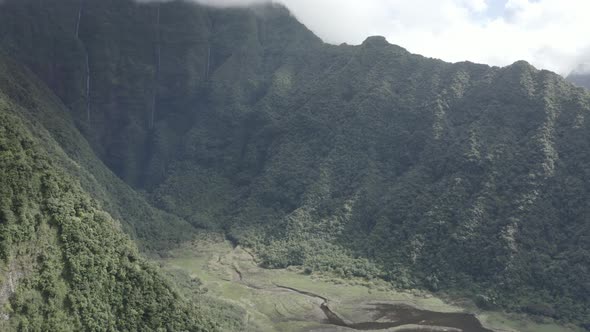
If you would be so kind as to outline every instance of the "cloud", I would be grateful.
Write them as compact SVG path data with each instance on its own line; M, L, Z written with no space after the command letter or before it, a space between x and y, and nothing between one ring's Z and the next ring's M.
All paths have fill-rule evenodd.
M274 0L286 5L300 21L327 42L337 44L344 42L351 44L360 44L368 35L383 35L392 43L397 44L413 52L454 62L466 60L494 65L504 66L519 60L525 60L538 67L552 70L565 75L580 63L590 61L590 26L590 1L586 0L376 0ZM250 5L268 0L192 0L204 4L218 6Z
M586 59L590 61L590 39L586 38L590 33L590 0L442 0L365 0L361 1L317 0L283 0L299 19L327 42L338 43L342 42L359 43L368 35L375 34L384 35L391 42L404 47L413 52L454 62L466 60L502 66L524 59L538 67L552 70L564 74ZM500 14L496 16L489 10L493 5Z

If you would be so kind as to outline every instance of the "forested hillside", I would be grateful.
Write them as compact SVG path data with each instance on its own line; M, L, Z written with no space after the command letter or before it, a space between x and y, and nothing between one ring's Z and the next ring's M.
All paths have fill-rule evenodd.
M39 331L96 331L100 330L135 331L175 330L200 331L228 330L240 326L239 311L204 296L190 300L179 295L172 285L155 266L140 256L136 246L122 230L121 224L103 210L100 203L84 190L76 178L98 191L102 190L110 184L94 185L89 181L108 179L110 175L98 165L85 169L84 158L79 155L81 164L70 158L53 137L75 135L75 128L59 127L63 131L50 134L36 118L56 117L48 123L67 124L67 113L59 113L60 102L29 73L7 59L0 57L0 277L0 330ZM142 200L124 191L120 196L110 197L108 192L96 192L97 199L105 203L123 204L121 197L140 205ZM154 230L147 218L142 226L145 233L156 232L165 233L165 229ZM152 236L152 240L159 245L171 245L167 242L159 243L160 235ZM79 135L79 141L72 144L82 148L84 139ZM168 237L180 240L171 232ZM124 188L115 181L114 187ZM117 212L119 206L110 206Z
M383 278L400 287L418 287L470 297L486 308L504 308L581 324L589 324L590 310L590 184L590 94L551 72L538 70L523 61L501 69L467 62L452 64L412 54L380 37L371 37L359 46L324 44L285 10L276 4L237 9L212 9L180 1L140 4L125 0L58 1L6 0L0 8L0 47L39 76L67 106L68 113L89 143L90 148L113 172L144 196L132 196L144 204L146 198L165 218L150 219L164 228L187 227L183 219L197 228L223 229L232 240L255 249L266 267L305 266L308 272L321 271L348 277ZM134 202L115 200L124 207L136 207ZM146 231L138 218L134 233ZM61 146L70 146L72 138L64 138ZM51 134L59 136L60 128L50 127ZM170 238L181 241L184 231ZM161 232L142 236L146 240Z

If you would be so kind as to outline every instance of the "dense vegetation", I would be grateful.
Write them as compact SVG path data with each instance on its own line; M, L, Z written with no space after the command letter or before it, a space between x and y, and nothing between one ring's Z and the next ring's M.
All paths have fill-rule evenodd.
M45 148L67 172L80 180L82 187L101 203L104 209L116 218L123 221L124 230L135 238L142 249L159 250L191 238L192 227L176 216L154 208L147 203L145 199L113 174L96 156L84 138L77 129L64 105L54 96L52 92L29 72L25 71L17 64L0 53L0 89L4 94L13 99L18 106L18 115L37 126L33 130Z
M48 112L56 101L38 94L43 88L12 64L0 61L0 272L0 330L43 331L204 331L240 329L239 311L201 295L188 298L180 296L158 269L141 257L132 241L123 233L119 224L71 177L63 166L67 158L59 146L38 122L26 119L26 112Z
M6 0L0 12L0 46L8 55L23 62L59 96L96 155L120 177L170 217L160 227L173 230L185 220L197 227L223 228L231 239L255 248L267 267L302 265L310 272L321 269L345 276L384 278L401 287L422 287L470 296L482 306L515 310L581 324L590 324L590 229L589 216L590 139L590 94L548 71L539 71L522 61L502 69L469 63L451 64L414 55L380 37L370 37L361 46L326 45L296 21L284 8L269 5L245 9L210 9L182 2L139 4L127 0L49 1ZM130 216L131 230L142 231L141 219ZM182 234L171 233L168 243L182 240ZM124 207L134 205L121 200L126 194L112 200ZM157 232L140 237L147 243ZM76 18L82 7L78 35ZM64 137L60 144L68 146L70 138Z

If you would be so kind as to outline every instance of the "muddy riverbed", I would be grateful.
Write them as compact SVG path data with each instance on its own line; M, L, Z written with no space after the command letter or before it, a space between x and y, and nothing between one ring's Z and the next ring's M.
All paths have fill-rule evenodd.
M450 331L481 332L494 332L493 330L483 327L481 323L473 314L463 313L451 313L422 310L409 305L402 304L380 303L371 303L363 305L360 309L368 312L368 316L372 317L372 321L360 322L349 322L331 309L328 299L320 295L286 286L277 286L277 287L295 292L309 297L316 298L321 300L320 309L324 312L325 318L322 323L338 326L360 331L385 330L398 327L409 326L421 326L413 328L406 328L405 331Z
M383 303L377 303L369 305L373 307L363 309L372 313L374 320L373 322L365 322L350 324L344 326L357 330L379 330L410 325L417 325L435 327L452 328L452 330L475 332L494 332L490 329L484 328L479 320L473 314L461 313L448 313L423 310L407 305ZM330 322L333 324L339 324L338 320ZM418 328L418 330L427 330L427 328Z

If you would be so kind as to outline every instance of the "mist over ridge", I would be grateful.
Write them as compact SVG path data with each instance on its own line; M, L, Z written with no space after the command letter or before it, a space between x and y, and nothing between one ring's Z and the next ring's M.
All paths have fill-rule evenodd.
M548 69L565 76L590 57L590 43L578 37L590 33L590 24L583 14L590 10L590 3L583 0L560 1L556 0L445 0L441 1L423 0L411 2L396 0L343 1L333 0L274 0L285 5L303 23L328 43L339 44L344 42L357 45L370 35L384 35L391 42L406 48L412 52L452 62L469 61L499 66L505 66L522 59L541 69ZM203 4L214 6L244 6L272 2L261 0L191 0Z

